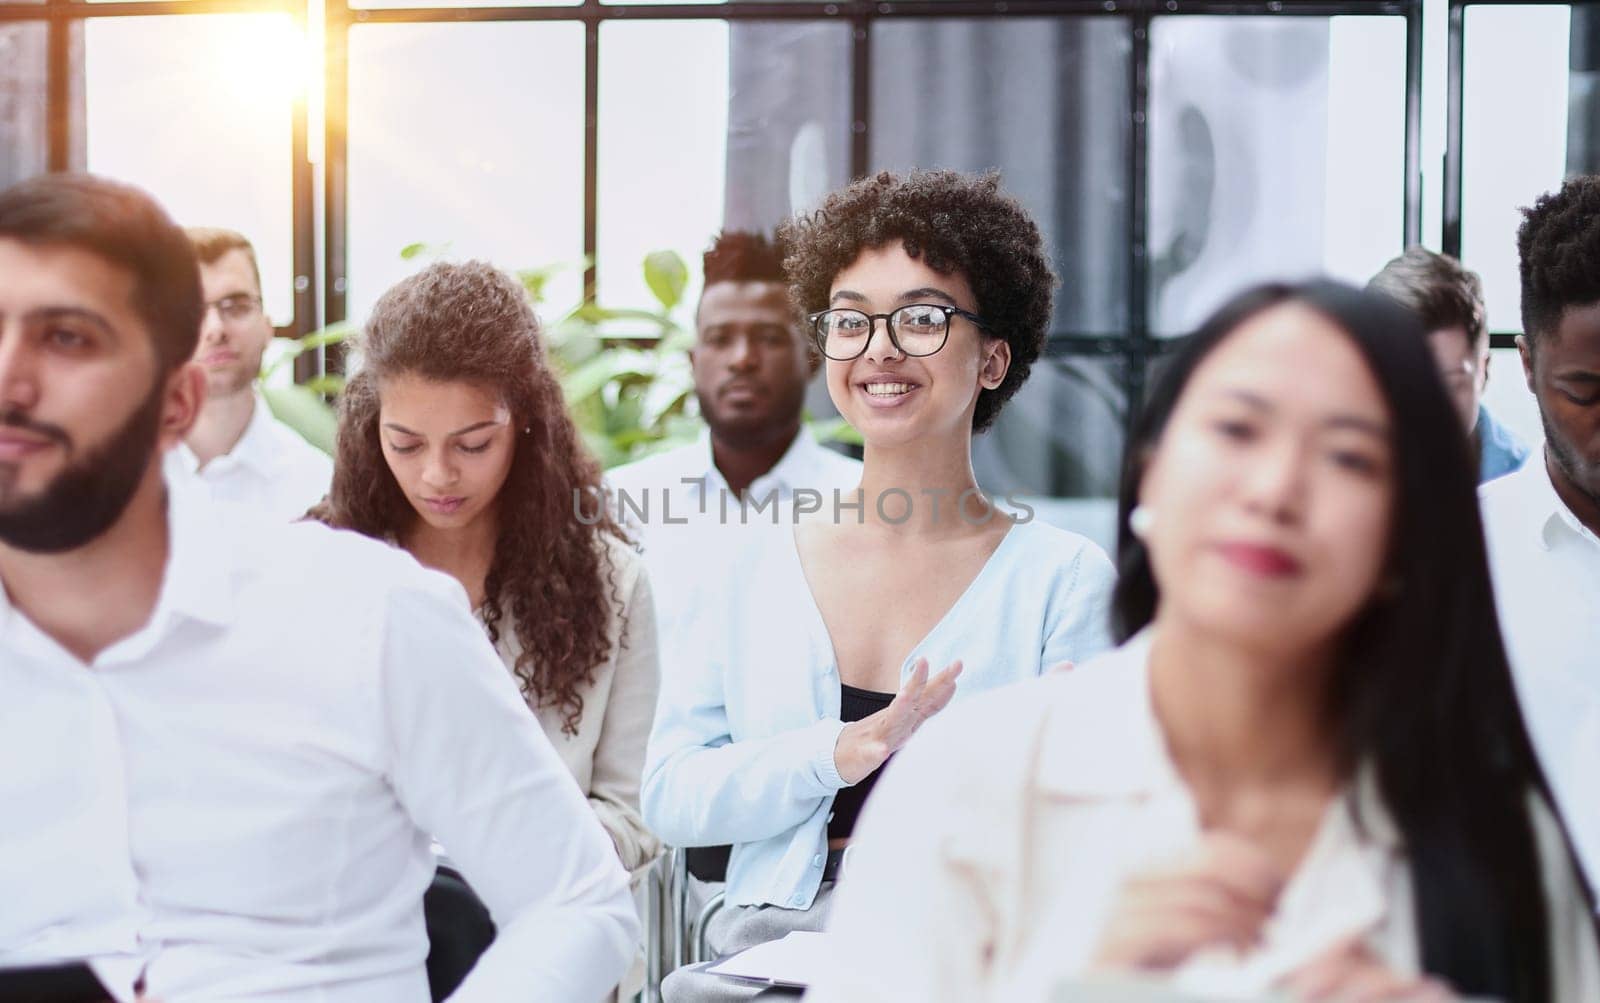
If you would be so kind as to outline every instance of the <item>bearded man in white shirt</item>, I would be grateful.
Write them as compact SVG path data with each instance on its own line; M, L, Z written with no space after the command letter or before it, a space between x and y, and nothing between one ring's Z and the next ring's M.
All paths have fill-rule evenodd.
M203 298L200 337L193 360L205 370L207 392L201 410L182 442L166 455L168 479L194 478L208 486L219 500L257 505L276 520L296 520L326 495L332 476L331 459L274 416L256 386L264 352L275 333L264 308L255 249L243 235L223 228L195 227L186 231L198 256Z
M1517 340L1528 388L1536 397L1545 433L1544 444L1519 471L1482 487L1480 494L1500 622L1531 736L1592 888L1600 876L1600 176L1575 177L1528 209L1518 236L1524 332Z
M695 609L714 600L741 539L741 525L789 518L797 490L815 492L823 505L833 506L835 494L850 502L861 477L861 464L819 444L802 423L805 392L821 361L800 327L783 272L783 246L757 232L729 231L719 234L704 255L704 290L696 312L696 339L690 355L697 401L707 428L696 442L614 469L606 475L616 503L639 538L656 595L659 632L664 650L673 651Z
M7 970L85 961L112 997L191 1001L425 1003L423 893L435 871L429 836L437 837L490 907L499 935L451 999L596 1001L614 986L632 958L639 927L617 855L452 582L377 542L306 523L290 525L165 482L159 455L187 433L204 401L205 373L191 361L202 309L199 273L187 238L146 194L99 178L50 174L0 192L0 694L0 889L0 987Z

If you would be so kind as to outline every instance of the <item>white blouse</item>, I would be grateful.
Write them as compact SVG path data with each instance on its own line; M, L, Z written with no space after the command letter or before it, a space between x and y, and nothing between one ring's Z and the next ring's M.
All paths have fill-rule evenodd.
M624 867L637 874L660 853L661 843L645 826L640 813L639 792L646 745L655 711L659 680L655 616L649 580L640 556L621 541L610 539L606 545L613 571L607 591L621 600L610 602L607 636L612 649L606 660L595 668L593 680L580 690L584 703L575 734L563 731L564 711L557 705L538 706L536 700L529 701L544 731L570 771L614 843ZM512 623L502 619L496 648L509 671L523 651Z
M1072 998L1069 986L1083 978L1123 881L1193 848L1202 836L1195 804L1170 759L1149 699L1148 633L1080 668L975 699L940 715L891 764L864 812L830 927L836 966L806 998L817 1001L1024 1001ZM1170 987L1193 995L1236 1000L1254 998L1340 941L1357 934L1396 972L1417 973L1419 963L1410 875L1396 831L1366 774L1342 797L1334 800L1264 930L1262 945L1244 954L1217 948L1192 957L1171 975ZM1542 809L1535 814L1551 917L1555 999L1600 999L1600 960L1577 881L1550 814Z
M500 933L455 994L452 1003L597 1000L624 973L639 932L625 876L606 836L513 687L455 581L374 540L311 523L283 524L257 509L217 504L202 489L169 491L171 550L150 622L85 663L65 650L0 593L0 889L0 968L86 958L120 1001L142 971L150 998L180 1003L427 1003L423 895L435 871L428 836L437 836L487 905Z

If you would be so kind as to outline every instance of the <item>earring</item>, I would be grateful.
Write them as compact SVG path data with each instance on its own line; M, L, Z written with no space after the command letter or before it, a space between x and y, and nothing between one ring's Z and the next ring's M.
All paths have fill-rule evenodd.
M1155 515L1153 509L1141 504L1135 506L1129 514L1128 519L1129 530L1135 537L1141 540L1147 539L1154 525Z
M523 430L523 434L526 435L531 434L531 425L525 426Z

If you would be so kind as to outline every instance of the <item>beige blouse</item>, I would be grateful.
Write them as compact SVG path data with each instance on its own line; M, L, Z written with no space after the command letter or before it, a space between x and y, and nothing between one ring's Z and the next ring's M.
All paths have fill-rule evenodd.
M644 826L638 801L646 744L654 715L659 682L655 613L649 582L639 555L623 542L608 538L607 551L614 568L615 590L623 604L611 610L608 633L612 648L607 660L596 669L592 684L582 690L583 708L575 735L563 731L563 714L558 706L532 707L543 729L584 792L603 827L610 834L623 865L636 876L661 852L661 842ZM497 649L509 670L523 650L513 629L501 629Z
M807 1001L1003 1001L1007 1003L1084 998L1090 960L1123 880L1194 847L1202 835L1194 802L1171 760L1150 704L1147 667L1148 633L1078 669L998 691L944 712L891 764L864 811L829 926L835 970L815 983ZM1398 973L1417 973L1419 957L1410 875L1398 835L1367 774L1330 805L1310 848L1288 883L1257 947L1241 955L1230 950L1202 951L1172 973L1167 985L1191 998L1266 999L1277 982L1338 943L1355 935ZM1550 811L1540 802L1534 814L1550 917L1554 1000L1600 1000L1600 952L1575 871Z

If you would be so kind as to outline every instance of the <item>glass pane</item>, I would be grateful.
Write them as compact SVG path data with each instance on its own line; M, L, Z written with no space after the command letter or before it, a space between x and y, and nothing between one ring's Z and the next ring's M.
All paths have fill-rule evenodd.
M44 172L48 167L48 134L45 83L46 76L47 28L43 22L0 24L0 190L24 178Z
M842 23L743 22L730 25L729 80L725 223L732 228L769 230L792 213L813 209L826 193L849 182L851 102L850 77L852 42L850 26Z
M1126 330L1127 248L1127 163L1129 24L1118 18L1005 19L888 21L873 26L871 163L874 169L908 170L914 167L942 167L965 171L1002 170L1004 186L1030 209L1044 233L1063 283L1056 293L1055 331L1105 335Z
M278 325L293 320L292 181L292 112L295 99L304 93L305 41L288 14L208 14L177 16L95 18L85 24L85 75L88 169L138 185L156 196L180 224L226 226L242 232L256 246L266 309Z
M1115 497L1124 435L1125 396L1122 379L1123 361L1098 357L1054 357L1040 359L1034 366L1029 380L1001 413L994 427L974 440L974 469L980 483L990 494L1036 497Z
M1260 280L1326 274L1361 284L1403 249L1404 190L1405 22L1399 17L1184 17L1156 19L1151 35L1149 199L1150 314L1153 331L1166 335L1188 332L1229 295Z
M1520 332L1520 287L1516 233L1522 221L1520 208L1532 205L1539 195L1560 187L1568 158L1569 88L1569 48L1576 56L1578 39L1570 31L1573 15L1565 5L1497 6L1467 7L1464 38L1462 259L1483 277L1490 330ZM1572 111L1578 111L1575 79Z
M600 32L597 273L600 302L612 306L653 306L656 302L644 281L641 265L646 253L663 248L678 252L689 267L690 285L684 300L691 312L701 284L700 255L722 223L728 104L728 24L722 21L668 21L647 23L606 22Z
M583 158L583 26L575 23L357 25L350 31L348 145L349 161L349 314L360 321L383 291L431 257L484 258L511 270L571 264L548 288L543 317L575 304L581 293ZM408 262L399 253L416 242L430 250Z

